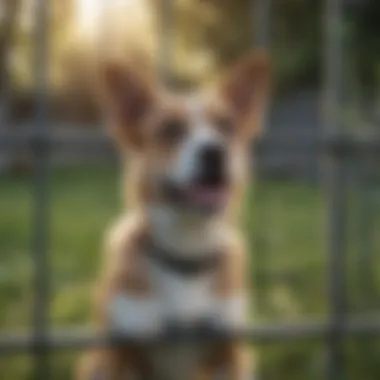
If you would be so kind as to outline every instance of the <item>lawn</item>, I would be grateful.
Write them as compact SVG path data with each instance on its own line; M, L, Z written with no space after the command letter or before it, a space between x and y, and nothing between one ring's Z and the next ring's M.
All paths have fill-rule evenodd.
M294 321L324 317L328 309L328 257L326 253L326 204L323 189L317 184L269 179L258 181L248 194L242 222L251 246L252 262L252 286L255 293L254 319L263 322ZM84 325L89 322L91 288L98 268L104 229L120 213L121 201L118 173L114 167L104 165L97 167L80 167L55 170L50 174L49 253L51 288L51 324L55 327ZM31 251L33 227L33 183L29 175L1 174L0 179L0 331L22 331L30 326L33 297L33 266ZM371 195L359 196L356 187L351 187L348 195L346 275L347 307L350 312L380 312L380 235L375 232L380 230L380 205L372 190ZM274 343L260 347L263 380L323 379L325 352L323 341ZM346 339L347 379L374 380L380 379L380 341L374 338L366 340ZM30 378L31 361L29 357L0 358L0 378L22 380ZM69 379L75 353L65 352L52 355L54 379Z

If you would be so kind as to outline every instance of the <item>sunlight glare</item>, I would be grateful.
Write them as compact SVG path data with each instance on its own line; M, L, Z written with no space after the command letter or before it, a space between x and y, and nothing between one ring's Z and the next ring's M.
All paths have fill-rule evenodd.
M147 2L140 0L77 0L76 7L76 21L77 27L81 35L87 37L101 31L99 29L107 29L106 32L127 31L131 34L137 35L143 30L147 31L151 26L151 20L149 20L149 11L147 6Z
M91 34L95 32L96 28L99 23L100 19L101 8L102 6L99 0L77 0L77 26L80 32L84 34Z

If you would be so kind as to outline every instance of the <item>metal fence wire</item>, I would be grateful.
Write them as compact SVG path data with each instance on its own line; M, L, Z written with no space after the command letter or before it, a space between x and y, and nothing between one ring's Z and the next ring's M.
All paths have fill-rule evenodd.
M339 117L344 87L342 64L344 55L342 29L343 0L325 0L325 12L323 20L324 35L324 123L325 129L324 137L313 146L325 160L325 186L328 205L327 236L327 251L329 259L329 282L328 286L330 311L328 320L292 324L254 325L242 331L234 332L225 336L215 336L203 337L209 339L222 339L232 337L242 338L256 343L268 341L276 342L285 340L324 339L328 348L328 363L326 373L326 380L336 380L342 378L343 368L343 341L345 337L356 335L380 335L380 321L369 316L351 317L345 313L344 294L345 225L346 213L344 201L345 185L344 159L357 153L370 151L378 155L380 151L380 139L365 140L343 135L341 121ZM33 231L34 295L33 331L28 334L11 334L1 333L0 338L0 355L8 355L26 352L35 356L34 378L41 380L50 378L48 355L51 350L78 348L118 344L132 338L123 336L99 336L90 331L79 329L52 331L48 325L48 312L50 283L49 274L50 269L48 240L49 230L49 211L48 170L49 150L55 148L66 149L76 144L91 146L110 143L101 135L83 135L82 138L52 135L48 132L47 101L47 81L48 35L47 28L48 0L38 0L36 4L35 65L36 77L36 121L34 130L22 136L8 134L0 137L0 149L31 147L36 165L34 193ZM267 45L269 40L270 0L255 0L254 4L256 45ZM163 46L162 73L165 77L168 71L167 64L170 47L170 28L168 24L173 16L171 0L163 0ZM304 142L284 140L271 141L270 144L294 144L295 148ZM257 150L266 149L265 144L258 143ZM165 341L174 337L164 336Z

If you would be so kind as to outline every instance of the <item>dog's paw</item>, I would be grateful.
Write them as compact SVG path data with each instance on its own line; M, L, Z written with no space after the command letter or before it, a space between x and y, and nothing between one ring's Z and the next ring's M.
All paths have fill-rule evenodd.
M218 327L224 330L232 330L239 329L246 326L247 322L248 309L247 304L247 300L245 296L241 295L234 296L219 300L215 314L215 321Z

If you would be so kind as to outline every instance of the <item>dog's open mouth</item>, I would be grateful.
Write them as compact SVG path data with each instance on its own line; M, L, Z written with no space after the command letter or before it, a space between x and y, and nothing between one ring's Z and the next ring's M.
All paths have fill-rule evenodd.
M228 185L220 184L216 186L209 186L196 184L186 187L181 187L169 182L165 187L165 194L168 201L187 208L191 207L195 210L202 210L214 212L223 209L227 202L229 191Z
M199 207L207 209L216 210L222 208L225 204L227 199L228 193L227 186L208 187L206 186L193 186L186 190L186 197L189 203Z

